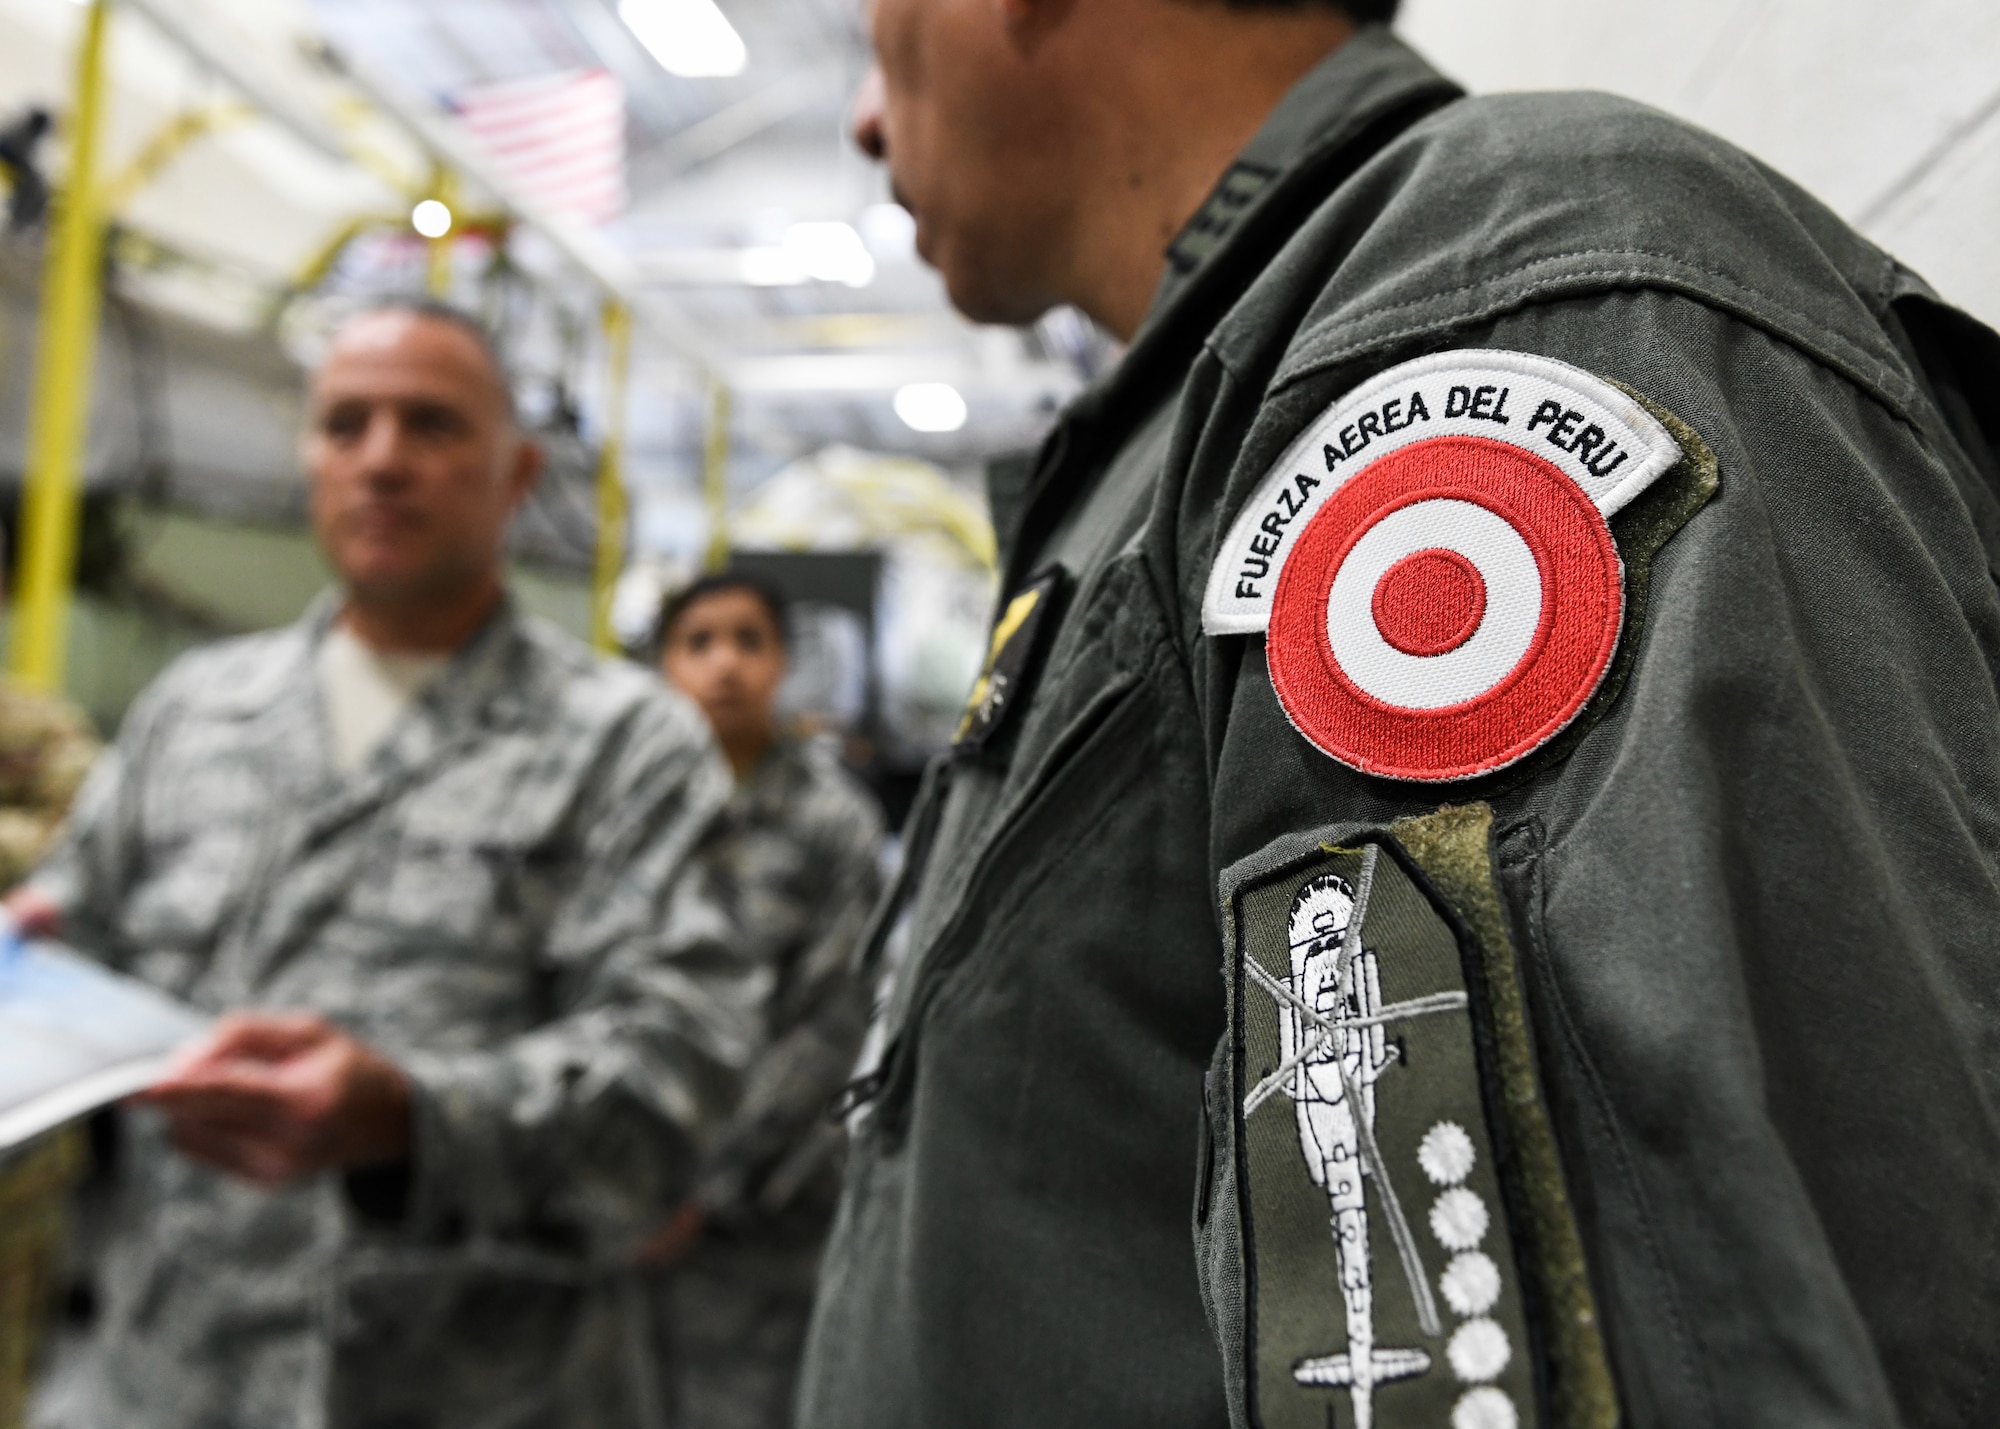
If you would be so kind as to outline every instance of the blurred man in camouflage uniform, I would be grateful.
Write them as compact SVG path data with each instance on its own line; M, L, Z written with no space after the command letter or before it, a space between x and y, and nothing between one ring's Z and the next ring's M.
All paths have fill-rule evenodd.
M84 715L67 701L10 683L0 683L0 887L10 887L21 879L45 853L101 747Z
M45 1138L25 1148L0 1153L0 1425L17 1425L24 1414L28 1379L44 1317L60 1281L64 1240L61 1207L81 1164L81 1137L70 1131ZM0 888L14 885L47 849L100 747L83 714L63 699L0 681Z
M96 1429L339 1426L645 1425L658 1409L631 1258L639 1238L688 1193L696 1151L751 1045L755 995L688 857L728 795L727 774L697 713L679 698L513 609L501 583L504 529L538 475L539 452L516 428L504 377L479 329L447 311L416 306L367 312L342 329L314 383L305 446L317 532L343 586L292 627L194 653L146 690L79 799L68 839L11 901L103 959L226 1017L144 1097L104 1275L105 1307L90 1375Z
M871 799L823 748L777 733L774 700L786 666L784 606L776 591L741 574L702 578L666 602L660 625L661 669L707 716L739 780L715 866L718 887L771 977L766 1016L769 1040L750 1067L743 1103L704 1165L697 1192L647 1249L649 1262L672 1267L661 1294L674 1423L687 1429L780 1429L788 1425L820 1256L837 1200L844 1135L824 1113L849 1074L866 1025L867 998L852 966L855 940L877 892L882 821Z

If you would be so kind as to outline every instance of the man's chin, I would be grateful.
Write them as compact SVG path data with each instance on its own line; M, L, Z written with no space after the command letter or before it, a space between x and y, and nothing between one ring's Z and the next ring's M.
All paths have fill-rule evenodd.
M1036 321L1060 301L1018 281L995 265L946 255L944 261L934 264L944 280L948 296L954 308L971 322L1023 327Z
M367 609L386 611L419 610L446 603L450 600L458 583L434 570L392 566L368 566L341 571L343 585L350 602Z

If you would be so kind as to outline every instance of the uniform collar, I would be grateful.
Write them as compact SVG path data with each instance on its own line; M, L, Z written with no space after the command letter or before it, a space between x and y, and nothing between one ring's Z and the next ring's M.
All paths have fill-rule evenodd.
M1462 92L1384 26L1364 26L1293 85L1218 182L1201 207L1168 247L1166 271L1135 345L1205 269L1227 264L1236 235L1255 226L1259 214L1319 167L1328 156L1357 141L1385 117L1407 108L1440 104Z
M1288 91L1169 248L1167 273L1130 348L1114 368L1070 405L1043 443L1005 563L1005 589L1019 587L1056 513L1081 496L1081 476L1102 467L1130 434L1178 389L1204 340L1288 240L1328 195L1405 128L1463 93L1385 28L1368 25L1321 61Z
M804 742L790 734L780 734L752 769L745 774L736 786L735 803L745 811L782 813L796 786L805 781L807 752Z
M322 833L358 818L389 801L462 748L498 730L518 727L530 721L538 690L528 689L528 637L510 594L504 596L485 624L458 650L391 727L363 767L352 778L326 787L328 798L314 811L313 826ZM310 675L297 683L316 704L309 724L297 722L311 731L321 771L330 769L318 680ZM301 621L309 661L338 609L337 597L310 610Z
M519 723L526 713L518 655L527 637L511 595L506 595L482 628L458 650L412 705L410 718L400 720L388 737L396 752L390 763L416 765L462 730L478 726L497 727ZM273 738L302 742L285 764L313 782L331 767L324 750L322 695L315 663L319 647L338 615L342 598L337 589L323 592L281 636L269 659L250 669L237 685L215 697L217 712L273 731Z
M503 591L501 599L485 623L451 655L438 677L428 688L457 708L480 707L511 689L511 658L517 644L524 638L519 610L510 591ZM291 628L297 641L292 659L309 667L339 614L343 601L338 588L322 591ZM275 671L278 678L289 682L302 672L290 667Z

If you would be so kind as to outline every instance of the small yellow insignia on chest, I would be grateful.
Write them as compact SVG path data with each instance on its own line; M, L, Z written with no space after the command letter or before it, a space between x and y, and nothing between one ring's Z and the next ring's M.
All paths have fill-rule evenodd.
M952 740L954 750L974 750L984 747L1004 724L1021 697L1030 664L1047 623L1050 608L1060 587L1063 571L1054 566L1032 578L1026 586L1008 599L993 630L981 673L972 688Z

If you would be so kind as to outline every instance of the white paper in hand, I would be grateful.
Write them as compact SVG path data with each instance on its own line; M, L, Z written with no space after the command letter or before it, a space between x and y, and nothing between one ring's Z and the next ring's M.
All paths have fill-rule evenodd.
M0 932L0 1152L91 1110L145 1087L157 1078L175 1049L207 1028L209 1018L142 983L114 974L58 943L40 940L24 943L8 929Z

